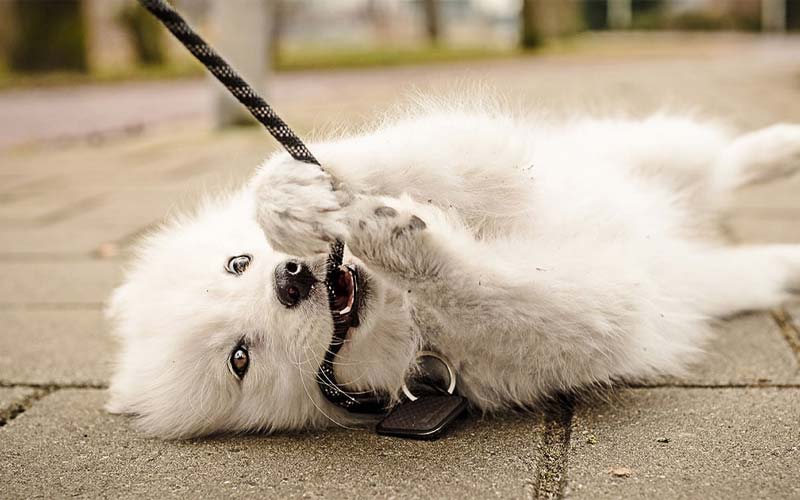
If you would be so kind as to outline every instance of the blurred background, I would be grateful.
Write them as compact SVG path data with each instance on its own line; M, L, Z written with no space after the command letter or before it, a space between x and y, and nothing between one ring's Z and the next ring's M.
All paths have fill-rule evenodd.
M800 32L800 0L231 0L176 0L172 3L258 88L269 92L269 75L319 70L337 71L426 64L471 63L481 73L481 61L572 54L598 59L636 54L654 57L696 46L701 52L711 41L720 42L738 32L739 40ZM0 90L153 80L197 79L204 71L185 50L133 0L0 0ZM213 120L218 126L247 121L247 117L218 94L214 105L187 98L198 88L185 86L170 114L196 114L204 106L212 106ZM4 116L16 124L25 117ZM145 116L129 126L151 121ZM300 81L313 82L312 75Z
M507 56L526 50L545 47L585 32L682 30L701 31L788 32L800 30L800 0L305 0L176 0L172 3L213 40L224 23L219 17L238 16L253 32L238 29L224 35L250 39L249 48L272 61L270 66L277 71L330 67L351 67ZM198 68L190 63L189 58L133 0L5 0L0 3L0 62L3 68L3 84L7 86L33 74L74 73L99 79L197 74Z
M466 94L503 103L507 108L542 120L588 113L639 116L665 109L690 112L748 129L781 121L800 122L800 0L174 0L175 7L259 90L303 139L354 130L420 93L458 100ZM122 258L134 242L176 207L190 206L198 193L243 181L276 146L272 138L256 126L247 114L160 24L133 0L0 0L0 242L0 263L37 257L43 263ZM62 292L50 297L35 287L28 296L15 287L32 285L26 274L0 300L0 304L88 300L99 309L119 270L114 265L112 274L82 270L83 281L96 276L106 284L83 298ZM752 224L750 231L763 231L769 226Z

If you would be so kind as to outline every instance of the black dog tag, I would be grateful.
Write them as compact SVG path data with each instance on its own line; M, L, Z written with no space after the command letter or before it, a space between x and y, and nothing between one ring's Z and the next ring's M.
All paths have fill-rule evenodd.
M414 401L406 400L400 403L391 410L376 427L376 432L381 435L430 440L437 439L454 420L467 409L467 400L455 394L424 394Z

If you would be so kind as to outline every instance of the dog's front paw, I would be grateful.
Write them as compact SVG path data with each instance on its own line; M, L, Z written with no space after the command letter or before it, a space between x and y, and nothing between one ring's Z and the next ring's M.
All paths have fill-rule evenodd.
M327 252L331 242L345 237L347 233L344 208L348 205L350 195L337 187L334 179L319 166L282 157L269 162L261 168L253 182L257 206L257 219L273 248L292 255L303 256Z
M426 244L427 224L415 211L416 204L409 199L381 198L364 198L355 203L349 213L349 237L347 241L351 252L362 260L390 271L402 274L409 278L419 275L425 266L421 263L427 256L428 252L424 251Z

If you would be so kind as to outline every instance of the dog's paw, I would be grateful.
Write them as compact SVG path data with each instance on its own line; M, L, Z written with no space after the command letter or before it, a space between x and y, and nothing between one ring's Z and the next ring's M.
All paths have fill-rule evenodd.
M425 254L423 250L428 227L423 218L415 213L416 204L408 198L363 198L352 206L348 216L349 234L347 242L352 253L364 261L379 265L393 271L401 271L408 274L414 272L415 260Z
M273 248L292 255L303 256L328 252L330 243L346 237L347 229L345 209L349 203L350 195L341 189L337 189L335 180L319 166L282 157L264 165L252 182L256 197L256 212L258 221Z

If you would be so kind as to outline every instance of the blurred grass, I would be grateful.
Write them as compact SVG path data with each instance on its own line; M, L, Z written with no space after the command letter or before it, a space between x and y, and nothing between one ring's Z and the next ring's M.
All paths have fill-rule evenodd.
M293 71L315 69L339 69L438 63L512 57L519 54L518 50L510 48L490 47L409 46L405 47L375 47L371 48L349 47L338 47L334 50L324 47L306 46L284 47L274 65L277 71Z
M365 48L347 47L343 48L307 47L286 47L274 63L274 70L278 72L361 68L440 63L514 57L522 52L509 48L465 47L375 47ZM182 64L171 63L162 65L142 66L84 73L72 72L56 72L29 74L12 72L0 64L0 89L97 83L112 83L124 81L171 79L196 77L204 74L204 68L192 60Z
M572 55L591 58L654 57L678 54L701 57L708 54L717 39L713 35L679 32L655 34L651 31L625 34L588 33L567 37L550 39L542 47L524 51L514 47L394 46L362 47L284 46L274 64L276 72L347 69L473 61L531 56ZM0 62L0 89L46 86L116 83L126 81L164 80L199 77L205 74L204 68L192 59L160 65L138 66L85 73L58 72L26 74L11 72Z
M284 49L273 65L275 71L282 72L316 69L322 70L441 63L507 57L512 57L520 52L511 49L476 47L457 48L447 47L410 47L399 48L391 47L356 48L293 47ZM23 73L9 71L7 67L0 65L0 89L27 87L70 85L97 83L114 83L124 81L140 81L197 77L204 74L204 68L193 60L186 63L142 66L84 73L74 72Z
M589 32L568 36L549 38L540 47L525 49L516 47L484 46L449 47L444 46L357 47L283 46L275 66L276 71L290 71L359 68L462 62L532 56L580 56L598 58L617 58L647 56L684 55L703 51L714 45L714 35L678 33L621 33ZM704 42L699 48L697 42Z

